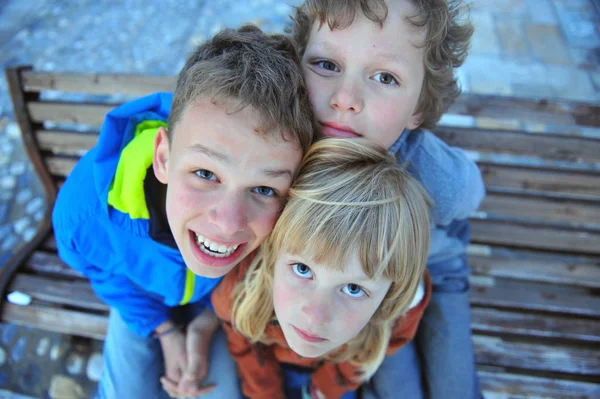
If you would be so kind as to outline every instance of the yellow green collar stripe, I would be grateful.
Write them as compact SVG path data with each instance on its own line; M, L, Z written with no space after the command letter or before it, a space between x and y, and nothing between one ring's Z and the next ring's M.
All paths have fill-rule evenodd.
M188 303L192 298L194 292L195 278L195 274L188 268L186 268L186 278L183 298L180 303L180 305L183 305Z

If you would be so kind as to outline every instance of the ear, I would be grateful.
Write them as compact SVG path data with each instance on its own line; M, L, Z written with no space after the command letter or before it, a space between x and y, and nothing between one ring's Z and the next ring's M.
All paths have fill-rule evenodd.
M406 128L409 130L413 130L420 126L423 120L423 114L424 113L420 112L416 114L413 114L411 120L409 124Z
M158 130L154 140L153 169L156 177L162 184L167 184L168 178L168 161L170 148L169 147L169 140L167 132L165 128L161 126Z

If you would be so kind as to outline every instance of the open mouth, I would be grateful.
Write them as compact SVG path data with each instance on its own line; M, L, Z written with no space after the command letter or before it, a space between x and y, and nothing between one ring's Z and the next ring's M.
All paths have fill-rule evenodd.
M210 256L217 258L224 258L230 256L238 248L240 244L229 246L212 242L204 237L194 232L195 236L195 240L198 247L202 252Z

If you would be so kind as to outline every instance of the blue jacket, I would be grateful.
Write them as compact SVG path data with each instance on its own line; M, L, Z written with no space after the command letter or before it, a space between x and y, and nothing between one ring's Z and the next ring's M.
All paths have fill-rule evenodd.
M80 159L59 192L53 212L53 224L59 255L66 263L89 278L94 290L99 297L118 312L132 331L142 336L149 336L157 326L169 318L170 307L198 301L210 304L210 293L220 280L196 276L186 267L178 248L158 242L150 237L151 218L144 190L146 172L152 163L153 139L159 126L165 126L172 100L172 94L158 93L125 104L108 113L102 126L97 145Z
M400 165L405 166L410 174L422 184L433 200L430 251L427 264L435 291L466 291L468 287L468 268L466 262L466 249L469 238L469 227L468 218L479 206L485 195L485 187L478 167L461 149L449 146L429 131L422 129L413 131L405 130L398 140L389 149L396 157Z

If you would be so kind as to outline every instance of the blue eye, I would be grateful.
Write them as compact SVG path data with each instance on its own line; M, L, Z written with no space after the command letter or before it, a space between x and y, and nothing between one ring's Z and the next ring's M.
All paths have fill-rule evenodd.
M308 266L304 264L300 263L292 264L292 268L295 274L302 278L312 278L312 272Z
M195 171L196 175L201 178L207 180L215 181L217 179L214 173L210 171L202 169Z
M274 189L264 186L261 186L253 188L253 192L254 192L261 195L270 197L275 196L277 195Z
M392 74L384 72L382 72L373 76L373 79L378 82L385 85L399 85L398 81Z
M360 298L366 295L365 291L359 286L356 284L349 284L345 286L344 285L343 291L348 295L353 298Z
M322 69L333 72L338 72L339 68L332 62L327 60L320 60L322 61L317 61L313 63L315 65Z

